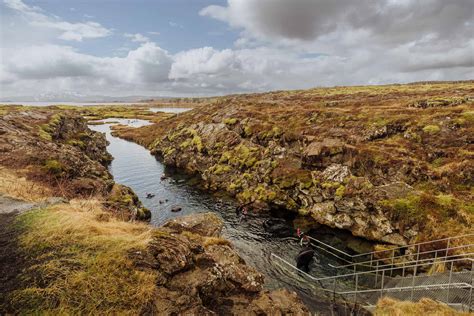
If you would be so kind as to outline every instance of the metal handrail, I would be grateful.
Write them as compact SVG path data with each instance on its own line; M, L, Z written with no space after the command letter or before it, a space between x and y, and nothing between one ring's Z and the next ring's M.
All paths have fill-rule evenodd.
M307 236L309 239L321 244L339 253L352 258L354 256L334 247L319 240L310 236Z
M361 265L359 266L373 267L373 263L374 264L378 262L381 262L392 259L394 260L412 256L417 254L418 256L432 253L436 253L446 251L465 248L470 247L474 247L474 244L469 244L467 245L462 245L460 246L441 249L427 251L414 254L408 254L397 256L390 257L386 258L380 258L364 261L341 265L336 265L328 264L332 267L337 269L342 268L346 268ZM468 253L464 254L457 254L449 256L441 256L443 257L447 257L449 258L462 255L470 255L473 253ZM433 260L438 258L431 258L427 259L412 260L411 262L425 260ZM396 264L397 262L392 262L390 265ZM372 265L366 265L366 263L370 263ZM404 262L398 262L399 264Z
M401 291L410 289L423 289L438 288L442 288L448 286L456 288L474 288L474 286L470 284L463 282L457 282L459 283L441 284L419 285L412 287L413 286L403 287L398 287L378 289L367 289L354 291L336 292L337 294L344 295L350 294L361 293L379 292L382 290L385 292L390 292Z
M338 295L346 302L346 295L353 295L350 301L356 304L362 299L363 304L374 304L370 302L387 293L404 292L405 299L413 301L416 293L423 290L429 293L438 293L433 289L441 289L445 294L440 300L449 304L454 302L450 300L451 289L460 288L467 289L466 299L459 306L472 312L472 300L474 292L474 263L473 252L467 252L452 255L448 255L450 250L462 249L474 246L474 244L467 244L450 248L450 240L474 236L473 233L460 236L440 239L434 241L424 242L386 250L370 252L365 254L351 255L345 252L314 238L309 238L317 243L310 242L311 246L324 251L343 261L351 263L337 266L329 264L332 268L355 267L353 272L334 276L316 277L307 273L272 252L271 257L279 259L274 263L282 267L281 263L285 264L310 280L318 282L318 288L323 291L332 293L334 299ZM450 279L437 279L437 275L417 275L423 266L438 264L448 265L447 272L443 274ZM446 248L420 252L420 245L438 242L448 240ZM462 271L454 272L455 262L470 262L470 272ZM417 252L403 255L395 256L395 250L409 247L417 247ZM353 259L367 254L371 256L370 261L351 262L342 256ZM373 258L374 254L391 251L393 256L385 258ZM392 271L404 269L400 278L392 278ZM360 276L373 275L373 286L366 284L372 278L363 277L364 283L360 283ZM367 271L357 271L357 266L363 266L373 268ZM353 290L346 289L348 280L353 282ZM436 253L433 257L421 259L419 256ZM437 280L438 284L425 284L426 280ZM414 271L408 275L405 275L405 269ZM367 293L380 293L375 295L363 296ZM410 261L399 261L404 258L410 258ZM337 292L337 285L344 286ZM389 286L388 280L395 280ZM438 257L439 252L445 255ZM410 285L405 285L407 280ZM386 262L391 259L391 263ZM380 265L381 260L384 264Z
M310 278L315 281L319 281L335 279L340 278L349 277L357 275L370 274L374 273L374 271L365 271L355 272L351 273L325 277L317 278L304 272L293 265L284 259L273 253L271 253L271 256L275 257L280 260L284 262L288 265L300 271L306 275ZM443 263L463 261L469 261L474 262L474 259L470 258L457 258L459 259L446 260L438 262L436 263ZM376 272L381 273L392 270L396 269L400 269L399 268L395 268L390 268L380 269ZM415 264L413 265L405 266L405 268L416 267L421 266L426 264Z
M474 233L470 233L468 234L451 237L444 238L435 240L410 244L389 249L375 251L364 253L353 255L349 255L353 258L359 257L362 256L366 256L378 253L395 251L401 249L417 246L434 243L437 242L463 238L473 236L474 238Z
M334 253L329 250L319 246L312 243L311 244L310 242L311 246L326 252L327 253L333 256L342 261L349 262L347 263L352 263L352 261L350 261L347 259L343 258L340 256ZM308 238L317 242L327 247L345 255L349 255L343 251L336 248L321 241L309 236L307 236ZM287 237L286 240L290 239L291 240L298 241L301 239L294 237Z
M389 263L391 264L380 265L374 266L378 269L382 267L388 267L392 266L394 271L395 270L408 267L404 265L407 265L405 264L413 263L429 261L432 261L432 263L439 263L441 262L435 260L446 258L463 257L458 259L461 259L459 260L465 259L469 259L471 258L466 258L466 256L473 256L474 252L469 252L471 253L466 253L455 255L454 255L447 257L429 258L409 261L397 262ZM334 268L340 268L343 266L335 266L331 264L327 264L331 267ZM370 268L374 268L373 266L367 265L362 265L362 266ZM424 265L429 264L429 262L427 263L422 263L419 265ZM402 267L394 267L396 265L402 265ZM356 264L354 264L350 266L356 266Z

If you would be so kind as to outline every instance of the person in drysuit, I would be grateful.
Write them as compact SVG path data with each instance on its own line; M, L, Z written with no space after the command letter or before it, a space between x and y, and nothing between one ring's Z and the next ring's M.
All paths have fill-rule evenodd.
M310 265L315 253L313 249L310 244L309 238L308 237L303 235L301 241L302 248L296 257L296 263L297 268L307 273L310 271L309 265Z

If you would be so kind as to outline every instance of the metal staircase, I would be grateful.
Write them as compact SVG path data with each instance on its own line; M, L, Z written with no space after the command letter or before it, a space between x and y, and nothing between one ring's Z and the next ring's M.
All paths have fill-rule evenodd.
M275 254L271 254L272 261L296 279L303 278L311 282L321 291L331 296L332 299L364 306L367 310L372 310L380 298L385 296L395 298L400 300L417 301L422 298L428 298L444 303L460 311L474 311L473 293L474 285L474 233L420 243L354 255L349 254L317 239L310 237L312 247L329 255L341 263L340 265L329 265L334 269L335 275L327 277L320 277L306 273L300 270L287 260Z

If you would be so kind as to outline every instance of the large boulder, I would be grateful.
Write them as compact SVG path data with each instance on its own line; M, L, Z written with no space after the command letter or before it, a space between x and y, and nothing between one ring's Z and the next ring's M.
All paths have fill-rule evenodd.
M212 213L204 213L185 216L171 220L162 227L153 232L152 239L145 252L135 252L132 256L140 267L155 270L158 276L156 292L152 301L145 312L151 313L156 312L168 314L211 315L219 314L226 315L239 315L286 314L309 315L307 310L295 293L284 291L269 292L263 290L264 279L262 274L246 264L228 241L219 237L224 224L219 217Z
M168 228L179 233L186 231L194 233L202 236L215 237L220 235L224 225L223 221L216 214L207 212L209 213L202 213L179 217L171 220L164 224L163 227Z
M306 165L315 167L320 168L327 166L333 163L337 163L347 165L351 165L352 163L351 159L355 151L355 147L347 144L340 140L335 138L326 138L321 141L314 141L309 144L305 149L303 153L304 155L304 161Z

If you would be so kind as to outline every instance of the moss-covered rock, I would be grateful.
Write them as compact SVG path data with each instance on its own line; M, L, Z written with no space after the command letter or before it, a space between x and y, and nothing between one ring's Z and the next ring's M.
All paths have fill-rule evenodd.
M143 220L145 221L151 219L151 214L150 210L146 209L142 204L136 195L129 187L119 184L114 184L112 189L107 197L105 204L107 208L116 213L118 217L127 220Z

